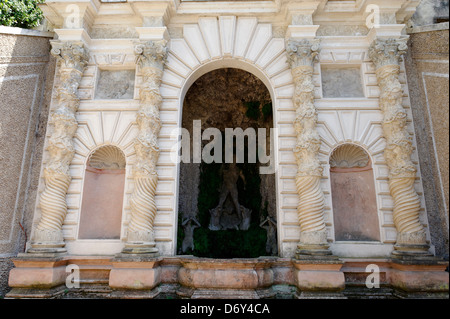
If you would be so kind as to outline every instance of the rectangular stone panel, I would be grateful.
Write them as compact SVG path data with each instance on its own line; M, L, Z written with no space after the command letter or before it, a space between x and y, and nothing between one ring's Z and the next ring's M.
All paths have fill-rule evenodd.
M95 95L95 99L133 99L134 92L135 70L100 70Z
M88 168L85 175L83 200L81 212L80 225L78 239L119 239L120 235L122 215L123 194L125 178L124 179L125 170L104 170Z
M359 67L351 67L339 68L326 66L322 66L322 89L324 98L336 98L359 97L364 97L364 93L362 85L361 74Z

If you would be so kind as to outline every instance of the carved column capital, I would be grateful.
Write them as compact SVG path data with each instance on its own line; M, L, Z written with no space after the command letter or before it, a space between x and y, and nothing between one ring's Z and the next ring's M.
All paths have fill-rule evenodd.
M136 63L138 64L141 70L149 67L161 70L162 71L166 62L168 54L167 40L160 40L158 41L152 41L138 42L135 46Z
M60 41L51 41L51 54L57 58L60 68L63 69L69 68L70 69L75 69L82 74L89 60L89 53L87 49L82 42Z
M375 39L372 43L369 48L369 57L375 65L376 69L379 69L384 66L389 65L399 65L402 61L402 57L407 51L408 47L406 38L396 39L391 38L389 39Z
M317 39L310 40L306 39L301 40L289 40L287 43L286 48L288 55L288 61L290 65L293 70L298 67L305 66L314 67L314 63L318 60L318 56L320 51L320 41Z

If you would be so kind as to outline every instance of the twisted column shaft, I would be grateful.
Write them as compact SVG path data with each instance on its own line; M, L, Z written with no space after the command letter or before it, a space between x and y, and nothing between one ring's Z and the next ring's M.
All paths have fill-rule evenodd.
M316 128L317 122L317 112L314 103L313 66L319 52L318 40L303 40L301 41L289 41L287 47L291 69L295 85L295 90L293 100L296 111L296 117L294 121L294 126L297 136L297 141L294 151L298 166L296 178L296 186L299 197L299 203L297 209L299 222L301 230L300 241L298 246L297 257L304 255L330 255L331 253L328 249L326 228L324 218L324 208L325 204L323 192L320 183L323 169L320 164L318 156L321 142Z
M394 201L393 217L395 226L397 230L397 239L393 255L428 255L429 246L426 240L426 232L420 221L419 215L421 207L420 199L414 187L417 170L411 159L413 150L412 141L407 129L407 114L402 105L402 88L399 79L401 56L406 53L407 48L406 39L394 39L382 40L376 39L369 48L369 55L376 67L376 74L380 91L380 106L383 113L382 127L386 141L386 147L384 153L389 170L389 188Z
M50 133L46 149L49 156L48 160L43 170L45 185L45 189L41 195L39 204L41 213L40 219L34 231L34 236L29 253L54 253L65 252L62 227L67 211L66 196L71 180L69 168L75 152L73 144L73 137L77 129L78 124L75 115L79 105L79 99L77 93L84 69L89 59L87 51L81 43L53 41L51 53L58 59L60 85L55 88L55 98L58 102L57 107L50 115L49 123Z
M136 161L134 168L134 177L135 187L131 196L130 204L131 210L131 217L128 229L127 242L123 250L124 253L142 253L154 255L158 254L154 237L154 221L157 211L155 200L157 181L156 165L159 155L159 149L157 140L161 125L159 111L162 101L160 90L161 79L165 62L167 58L167 49L165 40L151 41L139 44L134 48L143 79L143 84L140 90L140 107L136 119L139 130L135 141Z

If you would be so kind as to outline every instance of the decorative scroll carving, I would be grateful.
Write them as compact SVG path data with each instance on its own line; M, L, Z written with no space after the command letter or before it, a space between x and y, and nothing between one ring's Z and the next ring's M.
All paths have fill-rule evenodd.
M266 247L266 251L269 255L274 256L278 255L277 236L277 224L276 220L269 216L265 219L265 220L260 223L260 227L266 230L267 234Z
M79 100L77 92L84 69L88 63L89 57L87 50L81 43L52 41L52 48L51 52L58 60L60 83L55 89L55 97L58 106L51 114L49 119L50 135L46 149L49 155L48 160L43 170L45 183L45 188L40 198L41 218L35 230L30 253L49 252L65 252L62 231L62 225L67 212L66 195L71 179L69 167L74 155L73 137L77 129L77 121L75 115L79 105Z
M297 141L294 151L298 167L296 178L297 191L299 196L298 215L301 231L298 255L327 255L331 254L328 248L324 216L324 196L320 186L320 182L323 170L320 164L318 156L321 140L316 128L317 122L317 111L314 104L314 85L312 80L314 63L319 55L319 40L302 40L300 41L289 41L287 45L288 59L290 64L295 85L295 91L293 99L296 110L296 117L294 121L294 126L297 136Z
M140 106L136 120L139 130L134 146L136 153L136 162L134 168L134 177L135 187L130 199L131 219L128 228L128 236L123 253L136 253L157 254L158 250L155 246L153 225L157 210L155 200L157 181L156 165L159 155L159 150L157 139L161 126L159 111L162 101L160 90L161 79L168 54L167 41L151 41L144 43L138 43L135 48L136 60L141 72L143 80L140 90Z
M398 232L394 255L415 254L428 254L429 247L427 243L425 230L419 219L419 214L421 206L420 200L414 188L414 183L417 170L410 157L413 151L412 141L407 129L407 114L402 105L402 89L399 79L401 56L406 53L407 48L406 39L394 39L382 40L376 39L369 48L369 55L376 67L376 75L381 92L380 97L380 104L383 114L383 121L382 125L386 141L385 156L389 170L389 188L394 201L393 219Z

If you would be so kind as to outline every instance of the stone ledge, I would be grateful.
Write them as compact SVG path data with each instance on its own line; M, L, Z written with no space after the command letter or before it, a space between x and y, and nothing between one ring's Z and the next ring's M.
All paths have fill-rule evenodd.
M249 298L275 298L277 291L274 287L290 287L283 298L343 298L348 291L349 297L362 298L406 298L417 295L433 298L448 297L448 274L445 270L448 261L434 260L427 264L410 261L406 264L397 263L390 259L354 258L328 262L300 261L285 258L221 259L198 258L193 256L177 256L136 259L132 261L125 259L119 261L112 256L65 256L57 258L28 258L24 257L14 259L15 267L10 274L10 283L13 290L5 297L10 298L67 298L60 292L68 290L72 296L79 295L85 298L95 298L99 294L106 298L160 298L167 294L179 298L226 298L231 295ZM79 262L82 287L75 289L65 289L66 265ZM366 289L366 277L372 273L367 271L366 266L374 263L380 268L380 290Z
M407 33L410 34L426 32L430 32L444 30L449 30L449 22L442 22L444 23L431 24L429 25L419 26L407 29Z
M29 36L39 37L54 38L55 34L56 33L50 32L37 30L20 28L16 27L2 26L0 26L0 34L12 35Z

